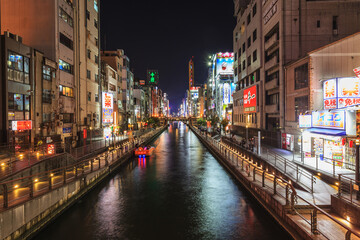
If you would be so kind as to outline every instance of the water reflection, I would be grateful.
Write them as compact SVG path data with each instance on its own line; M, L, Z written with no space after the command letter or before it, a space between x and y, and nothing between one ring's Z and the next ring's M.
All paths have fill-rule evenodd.
M89 194L84 200L73 207L40 234L37 239L275 239L288 239L281 228L250 199L205 148L188 128L183 123L173 123L153 144L156 148L152 156L145 158L136 158L111 179L102 184Z

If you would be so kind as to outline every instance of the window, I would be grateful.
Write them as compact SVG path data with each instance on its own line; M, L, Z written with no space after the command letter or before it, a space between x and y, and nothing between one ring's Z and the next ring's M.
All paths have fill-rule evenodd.
M99 46L99 42L97 38L95 38L95 45L98 46Z
M94 8L97 13L98 11L98 7L97 0L94 0Z
M243 60L242 67L243 70L245 70L246 66L245 60Z
M118 94L122 93L121 92L121 88L119 86L118 88Z
M70 64L60 59L59 60L59 69L63 71L67 72L71 74L73 74L73 66Z
M295 100L295 121L298 121L300 113L301 114L308 110L308 96L303 96L301 97L296 97Z
M86 13L86 17L89 21L90 19L90 13L87 9Z
M251 15L250 13L247 17L247 24L248 26L251 21Z
M55 72L51 67L44 65L43 66L43 72L42 77L43 75L43 80L52 81L52 76L56 75L55 74Z
M73 26L73 21L72 17L65 12L62 8L58 8L60 9L59 13L59 17L69 24L72 28Z
M99 75L97 74L95 74L95 82L99 83Z
M60 33L60 43L61 43L65 46L72 50L73 50L73 41L71 40L62 33Z
M74 121L74 114L72 113L64 113L62 114L63 116L63 123L73 123Z
M88 92L88 101L91 101L91 92Z
M255 73L251 74L250 79L250 85L254 84L255 82L255 74L253 74Z
M257 51L256 49L253 53L253 61L254 63L257 59Z
M51 120L51 113L44 113L43 116L43 121L44 123L52 121Z
M115 92L116 90L116 86L112 84L109 83L109 90Z
M91 79L91 71L89 70L87 70L87 78L90 79Z
M91 50L88 49L87 52L87 56L90 60L91 58Z
M249 37L247 41L247 47L249 48L251 45L251 37Z
M257 38L257 31L256 28L253 32L253 41L254 43Z
M240 59L241 53L241 46L238 51L238 56Z
M94 24L95 28L98 28L98 22L95 18L94 20Z
M59 86L59 91L61 96L72 97L74 97L74 93L73 88L60 85Z
M52 102L52 98L51 91L47 89L43 89L42 100L43 103L47 103L51 104Z
M96 92L95 97L95 102L99 102L99 96Z
M99 64L99 56L95 55L95 63Z
M245 43L243 43L242 48L242 52L245 53Z
M266 98L266 105L274 105L278 104L279 100L279 93L274 93L276 94L267 95Z
M257 11L257 7L256 3L255 3L252 9L253 17L255 16Z
M23 83L29 84L29 79L30 59L28 58L10 51L8 51L8 57L7 64L8 70L7 68L8 74L8 80Z
M308 65L307 63L303 65L296 68L295 69L294 74L296 75L294 76L295 82L295 90L303 88L308 87Z
M252 55L248 56L247 62L249 63L246 65L250 66L251 64L251 56Z
M320 20L317 20L317 28L320 28Z
M332 28L333 30L337 30L338 28L338 16L333 16Z

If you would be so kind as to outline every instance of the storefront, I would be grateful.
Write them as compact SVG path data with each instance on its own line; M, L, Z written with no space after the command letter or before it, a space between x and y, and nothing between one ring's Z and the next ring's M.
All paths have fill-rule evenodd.
M310 115L301 115L299 118L299 124L301 128L307 127L303 131L301 138L302 140L302 150L305 161L309 164L319 160L342 168L353 169L355 162L354 148L352 142L352 137L354 137L356 133L356 124L354 124L355 112L347 110L334 110L330 111L324 110L326 111L318 111L314 112ZM302 122L306 123L305 127Z

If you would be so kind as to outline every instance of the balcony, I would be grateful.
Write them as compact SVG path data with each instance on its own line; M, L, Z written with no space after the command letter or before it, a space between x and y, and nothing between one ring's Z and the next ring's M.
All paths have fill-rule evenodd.
M278 62L278 58L279 57L275 56L274 57L270 59L270 60L265 63L265 71L269 70L269 69L274 67L278 65L279 61Z
M277 45L278 45L279 41L277 37L277 34L273 34L273 36L265 42L264 46L265 50L266 51L271 48Z
M265 90L272 90L270 89L278 88L279 86L279 82L278 78L273 78L273 79L265 83Z
M279 104L274 104L272 105L265 105L265 112L268 113L275 113L279 112Z

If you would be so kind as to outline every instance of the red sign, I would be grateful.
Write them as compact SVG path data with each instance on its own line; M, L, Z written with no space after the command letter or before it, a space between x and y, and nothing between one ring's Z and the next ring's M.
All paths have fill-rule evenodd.
M140 80L139 83L141 85L145 85L145 80Z
M55 145L53 144L48 144L47 148L47 152L50 156L51 155L55 153Z
M337 105L336 99L327 99L325 100L324 101L324 109L334 109L338 106Z
M353 69L354 73L356 74L359 79L360 77L360 67L356 67L358 68Z
M190 87L190 91L195 91L199 90L200 87Z
M245 113L256 112L256 107L257 103L256 96L256 85L249 88L245 89L243 94L244 110Z
M83 138L86 139L87 139L87 129L83 129Z
M31 130L32 128L32 121L30 120L26 121L12 121L12 130L16 131L19 130Z

